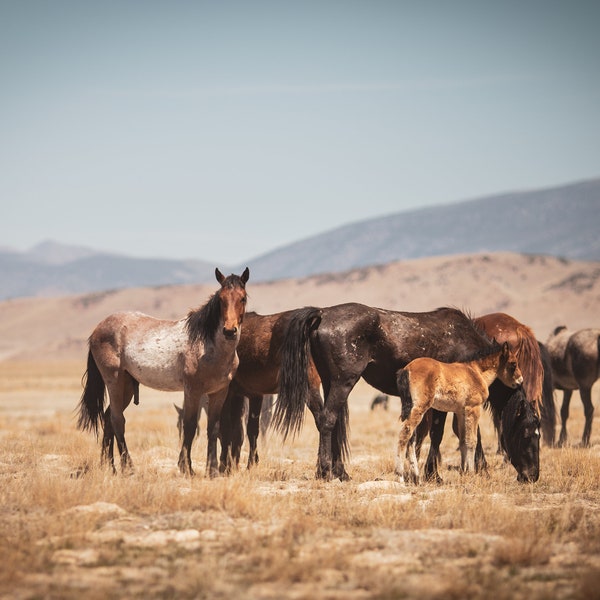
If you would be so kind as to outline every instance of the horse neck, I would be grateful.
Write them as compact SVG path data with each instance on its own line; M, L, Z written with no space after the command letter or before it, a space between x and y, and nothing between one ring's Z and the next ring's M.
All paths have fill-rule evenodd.
M477 360L472 361L469 363L471 367L477 371L485 382L488 388L493 383L501 369L501 364L500 353L496 354L493 354Z

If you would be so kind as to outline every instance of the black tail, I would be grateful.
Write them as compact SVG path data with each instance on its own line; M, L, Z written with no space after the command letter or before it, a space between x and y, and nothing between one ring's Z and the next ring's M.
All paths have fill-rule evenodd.
M99 422L104 426L105 385L100 372L92 355L91 351L88 351L87 370L83 377L84 389L79 406L79 416L77 426L82 431L92 431L98 436Z
M306 403L309 393L309 385L308 372L310 349L310 332L318 327L321 319L321 310L313 307L307 307L297 311L290 320L282 342L280 376L278 396L273 416L273 426L286 438L289 434L296 435L302 427Z
M539 344L543 370L542 402L541 405L541 427L545 444L551 447L555 445L556 410L555 408L552 373L550 356L546 347L541 342Z
M410 391L409 372L405 369L401 369L397 377L397 382L398 390L401 400L401 420L406 420L410 414L413 406L413 399Z

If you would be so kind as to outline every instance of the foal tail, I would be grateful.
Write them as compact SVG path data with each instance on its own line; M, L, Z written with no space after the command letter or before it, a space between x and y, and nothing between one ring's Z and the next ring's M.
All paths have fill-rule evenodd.
M97 437L99 422L104 426L105 384L91 351L88 351L87 368L83 378L85 387L79 405L79 414L77 428L83 431L93 431Z
M279 389L272 422L275 429L283 434L284 439L291 433L295 436L302 428L306 402L310 391L308 374L310 347L310 332L317 328L321 320L322 309L307 307L297 311L291 318L284 335L281 350L281 359Z
M406 420L410 414L413 406L413 399L410 390L409 371L405 368L400 370L397 379L397 385L399 394L401 401L401 420Z

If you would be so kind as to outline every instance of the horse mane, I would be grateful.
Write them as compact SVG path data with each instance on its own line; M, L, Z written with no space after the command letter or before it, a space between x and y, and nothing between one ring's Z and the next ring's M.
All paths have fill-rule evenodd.
M503 346L497 342L495 338L490 340L490 345L486 347L481 348L476 351L471 355L465 359L460 361L462 363L477 361L492 355L497 354L501 351Z
M518 342L515 352L519 366L524 376L523 389L528 400L534 404L536 412L539 418L541 411L541 405L543 401L543 368L541 354L538 342L530 328L524 325L520 325L516 330Z
M200 341L204 342L208 341L213 342L219 325L221 316L220 307L219 290L213 294L205 304L198 309L192 310L188 313L186 320L186 326L189 342L193 344ZM221 289L237 287L245 288L244 282L240 276L232 274L227 277L221 284Z
M214 341L216 333L220 320L220 308L219 293L215 292L203 306L198 309L189 311L186 321L186 327L188 334L188 338L191 344L198 342Z

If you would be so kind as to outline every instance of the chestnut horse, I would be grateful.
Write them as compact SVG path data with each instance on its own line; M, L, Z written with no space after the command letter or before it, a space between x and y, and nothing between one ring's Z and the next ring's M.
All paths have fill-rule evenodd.
M474 353L493 347L492 341L478 329L469 317L457 309L441 308L430 312L414 313L386 310L353 303L348 303L321 309L310 307L296 311L290 320L282 348L282 364L279 393L274 416L274 425L285 434L299 429L303 419L308 387L308 373L307 366L312 358L322 382L325 398L323 404L308 404L320 434L316 477L327 479L336 478L349 479L343 462L348 453L348 395L361 377L382 393L398 396L396 372L416 357L427 356L446 362L455 362L469 359Z
M132 464L125 440L125 421L124 412L133 397L136 404L139 400L139 383L163 391L184 391L184 434L178 464L182 473L192 475L191 448L196 431L201 397L208 394L208 427L207 472L211 477L218 473L216 446L221 411L230 382L238 366L237 348L240 338L247 298L245 286L249 278L249 271L247 267L241 276L233 275L226 277L216 268L215 275L221 287L201 308L189 312L188 316L177 321L156 319L138 312L122 312L111 315L98 324L90 337L85 386L79 406L78 428L98 432L99 423L103 426L102 461L108 460L114 470L113 446L116 437L122 470L131 470ZM105 389L108 389L109 407L104 411Z
M537 415L543 417L543 430L549 444L553 443L555 417L553 400L548 397L542 411L544 377L551 378L551 373L544 374L540 346L531 328L506 313L492 313L473 319L474 325L484 334L500 343L507 342L516 355L519 367L523 375L523 390ZM425 476L430 479L441 481L439 473L440 447L443 436L446 417L446 413L434 409L430 419L431 427L429 432L431 444L425 466ZM501 425L502 413L514 391L506 386L500 380L496 380L490 387L488 399L486 405L490 409L499 440L501 439ZM485 470L487 466L480 435L478 433L475 457L476 470ZM417 447L427 432L427 427L424 422L424 426L419 428ZM514 457L509 456L514 465Z
M413 434L426 412L432 408L447 412L453 412L457 418L461 457L461 468L462 472L475 470L474 458L477 433L482 406L488 397L490 384L497 378L507 386L513 389L523 383L523 377L517 363L517 358L506 341L502 344L480 352L465 362L443 363L431 358L423 357L414 359L405 367L399 370L397 376L397 384L402 404L401 418L402 423L399 435L396 460L396 475L404 482L404 460L406 456L409 460L414 481L419 483L419 472L415 448L417 439Z
M585 423L581 441L581 445L585 447L589 446L591 434L594 409L591 396L591 390L594 383L600 376L600 329L594 328L583 329L575 332L569 331L564 325L555 329L549 337L546 344L551 360L555 388L563 391L563 399L561 409L561 429L559 439L559 446L565 445L567 441L567 429L566 424L568 419L570 402L573 390L579 390L584 409Z

